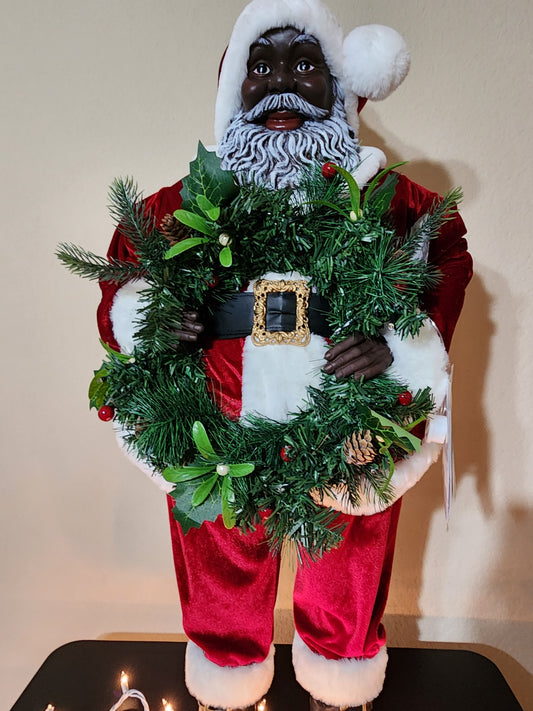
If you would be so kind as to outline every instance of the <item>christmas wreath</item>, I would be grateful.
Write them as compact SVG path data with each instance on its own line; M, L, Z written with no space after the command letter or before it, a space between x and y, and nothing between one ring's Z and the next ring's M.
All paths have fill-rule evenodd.
M105 344L106 358L90 383L89 398L102 419L115 419L132 454L173 483L174 515L186 532L222 514L226 526L247 530L262 521L273 549L288 539L296 544L300 554L319 555L341 541L341 526L336 522L337 512L316 503L339 484L344 486L351 505L357 506L362 491L386 503L392 500L391 478L397 461L420 449L420 440L410 431L429 416L434 406L429 388L415 393L385 375L368 380L340 380L323 372L319 388L308 387L307 406L284 423L253 416L234 422L217 409L207 389L201 350L179 341L174 331L185 309L197 309L208 315L244 285L268 272L306 274L309 286L328 299L331 309L327 317L335 344L357 330L369 338L379 338L386 325L404 338L417 334L427 316L420 308L421 294L438 281L438 273L424 259L424 246L455 211L459 190L435 203L428 217L404 235L396 234L387 215L399 176L390 168L377 175L362 194L353 177L345 169L330 163L308 171L297 190L283 189L275 191L253 184L239 184L232 172L222 170L217 156L201 146L184 183L181 208L158 224L146 210L133 180L116 180L111 187L111 214L136 251L137 262L109 260L70 244L59 245L58 258L72 271L84 277L120 283L143 279L139 328L132 354L118 353Z

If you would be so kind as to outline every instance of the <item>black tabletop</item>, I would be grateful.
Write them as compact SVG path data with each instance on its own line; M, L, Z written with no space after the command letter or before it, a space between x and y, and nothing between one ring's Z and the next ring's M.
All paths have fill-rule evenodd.
M122 670L128 674L130 687L140 690L145 696L151 711L163 711L163 697L172 704L174 711L197 711L197 703L187 692L184 681L185 642L76 641L58 648L45 661L13 707L11 711L44 711L50 703L59 711L108 711L121 697L120 678ZM522 711L520 706L497 667L485 657L469 651L451 650L389 648L389 661L384 689L374 704L374 711ZM290 645L277 645L274 682L266 697L266 711L308 711L308 695L297 683L292 669Z

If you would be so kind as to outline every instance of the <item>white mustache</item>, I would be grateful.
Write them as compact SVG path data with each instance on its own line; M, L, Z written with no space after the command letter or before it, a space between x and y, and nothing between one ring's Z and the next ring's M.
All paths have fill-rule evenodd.
M270 112L283 110L296 112L306 118L316 120L321 120L325 118L329 115L329 111L315 106L298 95L293 93L283 93L281 94L269 94L262 99L251 109L247 112L243 112L242 116L246 122L251 123L259 119L265 114Z

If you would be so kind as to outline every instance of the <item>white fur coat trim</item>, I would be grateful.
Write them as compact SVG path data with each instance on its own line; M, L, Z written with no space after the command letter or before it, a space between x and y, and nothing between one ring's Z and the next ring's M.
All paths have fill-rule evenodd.
M110 312L114 335L122 353L130 353L134 350L135 340L134 335L139 328L140 292L149 286L144 280L138 280L136 281L128 282L117 291L114 297Z
M310 343L305 347L290 345L275 345L255 346L248 335L243 350L242 382L242 401L241 418L253 414L283 422L289 420L289 414L308 407L306 400L307 396L306 390L309 385L317 387L320 381L322 368L325 363L326 342L322 337L312 334ZM306 279L295 272L282 274L276 273L266 273L263 278L271 280L283 280L294 281ZM253 281L248 286L247 291L253 291Z
M155 470L147 461L140 458L130 449L125 439L129 432L116 421L114 427L115 435L119 446L126 457L137 467L161 490L168 495L174 488L174 485L166 480L159 471Z
M360 162L352 173L360 189L361 189L371 181L379 171L386 167L387 160L383 151L376 147L360 146Z
M394 356L394 361L387 373L406 385L413 393L426 387L431 388L435 404L435 412L441 408L445 400L449 384L448 365L448 356L440 334L432 322L426 322L422 327L418 336L403 339L393 330L386 329L384 336ZM345 488L341 486L332 489L331 494L321 497L316 494L315 499L321 504L352 515L371 515L383 510L396 501L418 482L429 468L438 458L441 448L441 443L424 440L419 451L396 463L391 481L394 497L387 505L379 501L373 492L361 491L361 501L359 506L355 507L350 504Z
M207 659L200 647L190 640L187 645L185 664L185 682L190 693L202 704L219 708L245 707L253 704L262 698L267 692L271 685L274 673L274 648L273 644L267 657L263 662L237 667L224 667L216 664Z
M294 669L297 681L305 689L315 698L329 705L355 707L373 700L379 695L383 687L388 656L386 648L382 647L375 657L367 659L360 659L352 658L337 660L330 660L311 651L296 632L292 652Z

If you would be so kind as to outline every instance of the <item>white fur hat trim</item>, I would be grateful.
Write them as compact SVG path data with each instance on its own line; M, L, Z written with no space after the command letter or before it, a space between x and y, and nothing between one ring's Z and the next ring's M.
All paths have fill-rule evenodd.
M357 28L349 34L343 46L343 30L330 10L318 0L253 0L244 9L235 24L221 68L215 113L215 134L217 142L221 140L229 124L241 107L241 86L246 76L250 45L259 37L269 30L289 26L293 26L316 37L319 41L330 71L339 81L345 93L347 111L352 117L357 106L357 96L374 99L383 99L395 89L405 77L409 68L409 56L404 40L394 29L378 25L370 25Z

